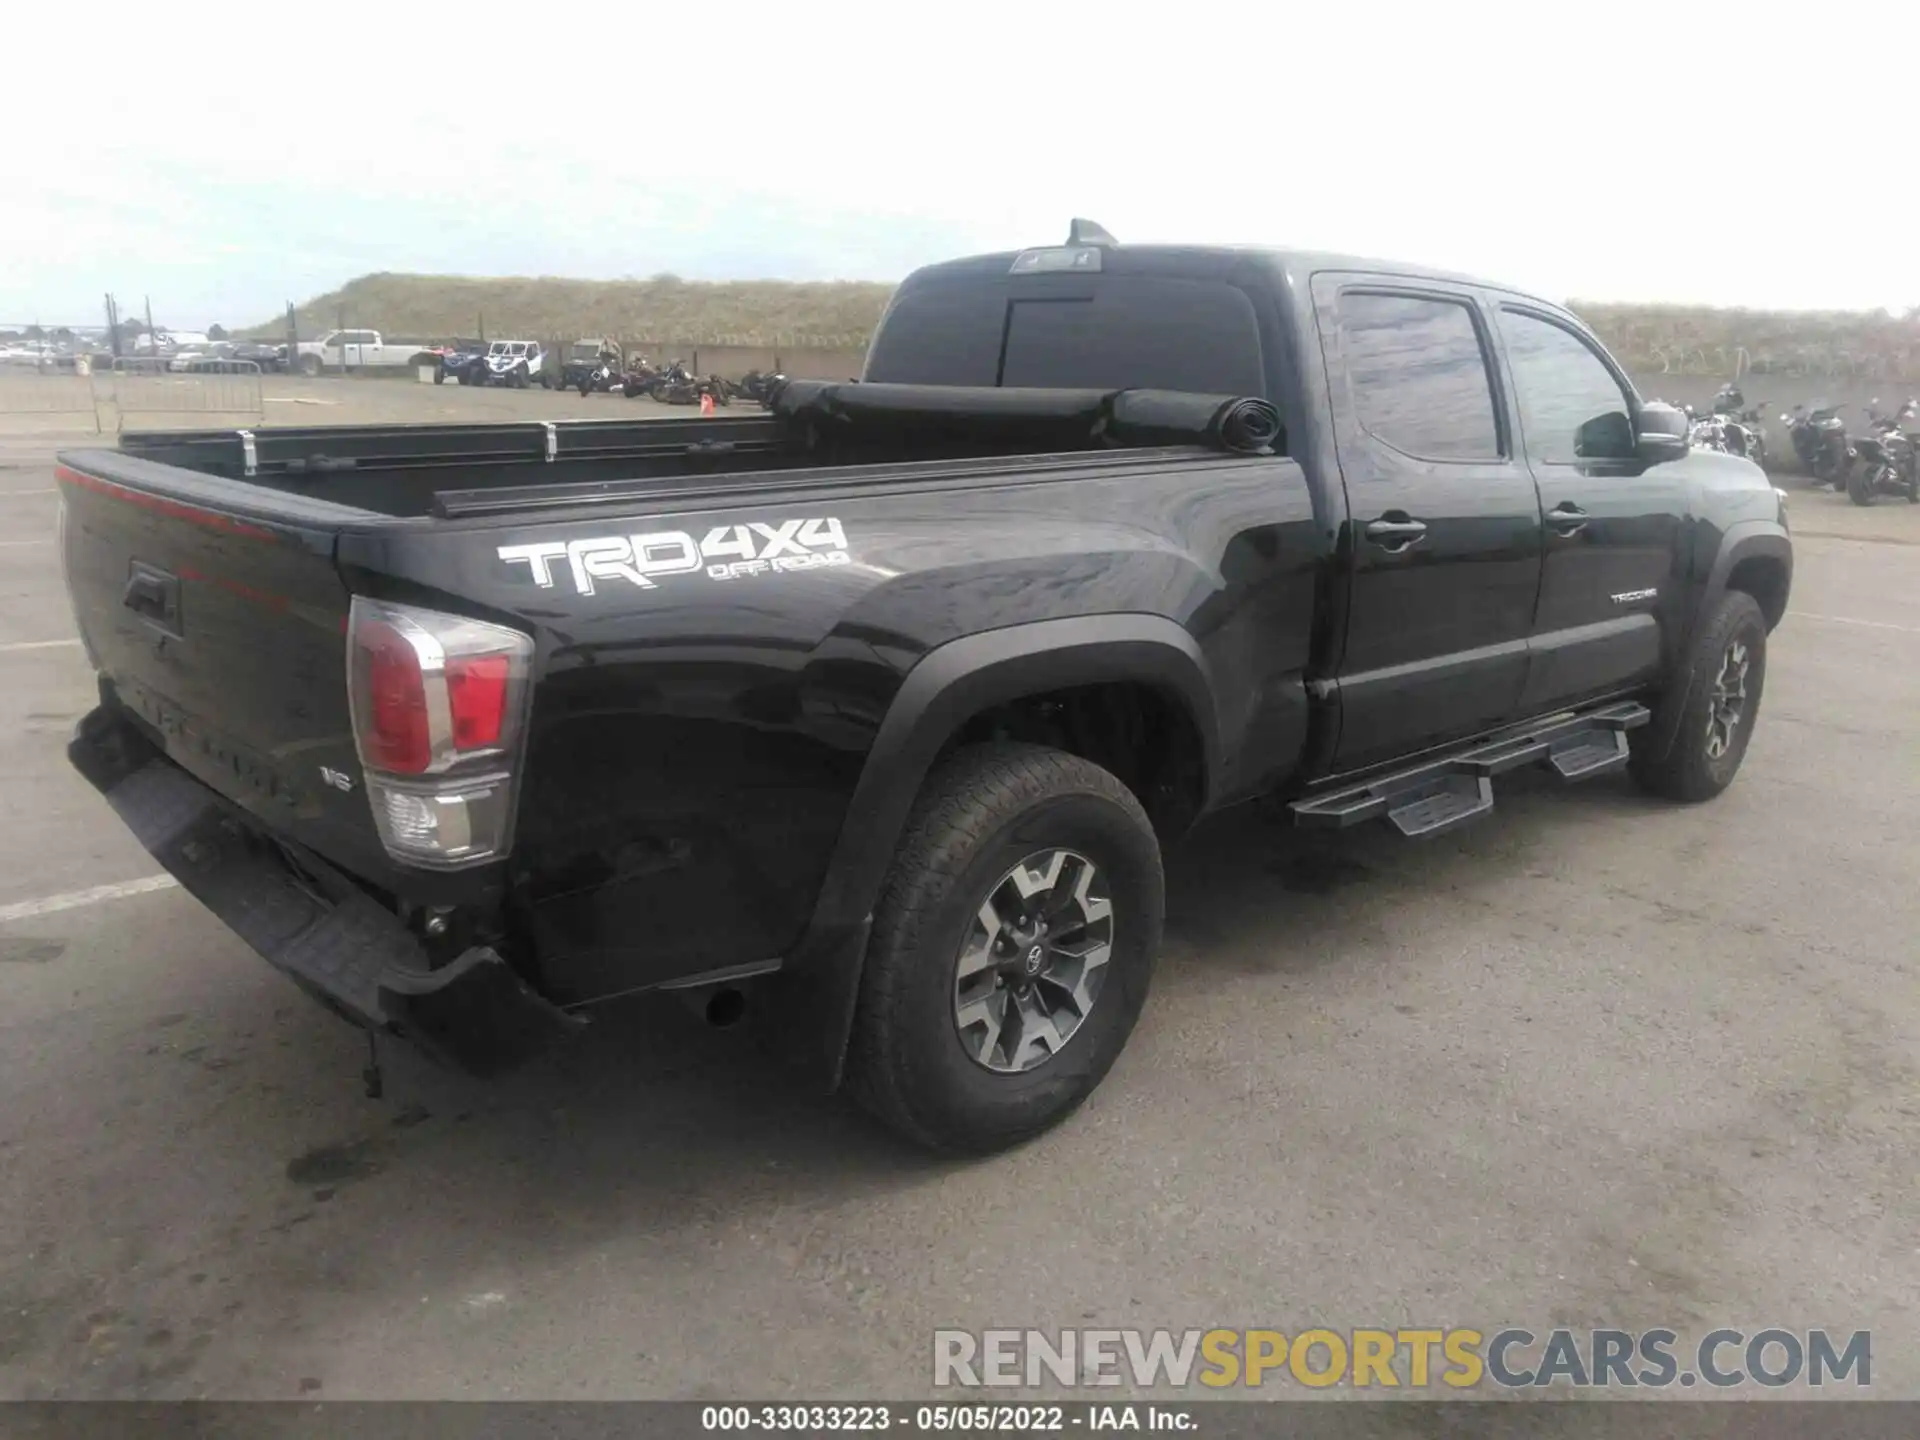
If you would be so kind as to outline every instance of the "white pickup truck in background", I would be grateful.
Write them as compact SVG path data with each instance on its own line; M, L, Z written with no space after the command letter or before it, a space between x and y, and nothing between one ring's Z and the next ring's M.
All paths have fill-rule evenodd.
M434 364L437 357L417 343L386 343L378 331L345 329L331 332L316 341L298 343L294 366L301 374L308 375L371 368L398 368L413 364Z

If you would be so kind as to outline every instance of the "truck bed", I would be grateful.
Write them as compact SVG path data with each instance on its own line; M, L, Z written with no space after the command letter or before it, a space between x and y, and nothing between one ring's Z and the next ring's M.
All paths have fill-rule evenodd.
M163 757L284 845L400 904L499 914L540 992L565 1005L706 968L714 954L755 962L787 953L803 924L887 699L919 657L956 636L1037 617L1186 612L1219 589L1252 590L1289 619L1289 641L1242 655L1238 628L1217 636L1236 726L1270 726L1281 749L1297 748L1305 709L1299 686L1265 678L1303 666L1314 573L1324 549L1300 466L1276 454L1271 407L1230 397L817 386L786 392L772 413L748 417L128 435L121 449L62 454L63 556L77 621L111 716L138 732L136 749ZM364 788L347 680L354 605L401 604L506 627L531 637L533 685L512 858L441 870L400 863L383 847ZM1188 553L1186 536L1208 551L1262 525L1260 547L1235 546L1224 575Z
M807 483L892 479L904 465L930 476L986 466L1003 471L1008 457L1188 446L1232 453L1271 453L1285 442L1270 406L1254 400L1157 392L1031 391L789 382L763 414L662 420L570 420L458 426L417 425L130 433L121 437L120 454L271 491L395 518L498 513L604 498L623 501L700 489L707 476L744 477L808 469Z

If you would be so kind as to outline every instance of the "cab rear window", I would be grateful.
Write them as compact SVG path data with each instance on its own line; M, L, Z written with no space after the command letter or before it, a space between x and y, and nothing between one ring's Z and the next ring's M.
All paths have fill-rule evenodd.
M983 278L923 286L898 298L875 340L865 373L869 381L919 384L1109 389L1156 388L1215 394L1262 395L1266 390L1257 315L1247 294L1221 282L1107 274L1086 294L1068 298L1014 296L1005 283Z

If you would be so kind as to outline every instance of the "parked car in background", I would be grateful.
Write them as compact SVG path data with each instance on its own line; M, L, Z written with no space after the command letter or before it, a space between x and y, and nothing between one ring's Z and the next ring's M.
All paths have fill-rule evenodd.
M265 374L285 370L286 346L254 341L232 342L229 352L231 359L253 363Z
M228 342L211 342L204 345L176 349L168 360L166 368L171 372L186 372L200 368L203 362L222 361L231 358L233 346Z
M296 365L302 375L315 376L327 371L340 372L373 369L398 369L411 365L435 364L436 356L414 342L387 342L379 332L371 330L335 330L312 342L299 342Z

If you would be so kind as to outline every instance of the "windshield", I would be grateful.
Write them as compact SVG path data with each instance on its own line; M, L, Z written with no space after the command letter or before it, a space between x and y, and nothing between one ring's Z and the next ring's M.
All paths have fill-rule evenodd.
M571 358L578 360L592 360L597 359L600 353L600 346L585 342L578 342L571 348Z

